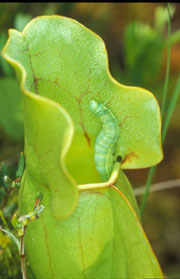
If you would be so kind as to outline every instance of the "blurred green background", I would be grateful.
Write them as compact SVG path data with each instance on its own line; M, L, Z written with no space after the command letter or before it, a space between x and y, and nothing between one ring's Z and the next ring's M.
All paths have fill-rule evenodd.
M8 29L13 28L22 31L25 25L33 18L39 16L56 14L70 17L77 20L101 36L105 42L108 51L110 72L121 84L143 87L153 92L157 99L161 103L165 77L167 54L167 25L168 17L166 4L156 3L0 3L0 51L8 39ZM144 213L143 222L144 228L166 276L172 278L180 278L180 188L176 188L150 193L148 203ZM19 152L23 150L23 110L21 102L21 93L14 72L8 63L0 56L0 162L5 161L8 165L11 177L15 176ZM164 159L158 166L154 182L162 182L180 178L180 99L179 99L173 116L164 147ZM172 4L172 41L170 77L168 92L168 102L170 102L176 81L180 71L180 3ZM0 278L21 278L19 259L16 249L6 236L0 233ZM17 191L10 193L8 200L0 194L0 207L9 224L13 213L17 210ZM144 186L149 169L140 170L127 170L126 173L134 188ZM142 196L137 196L139 203Z

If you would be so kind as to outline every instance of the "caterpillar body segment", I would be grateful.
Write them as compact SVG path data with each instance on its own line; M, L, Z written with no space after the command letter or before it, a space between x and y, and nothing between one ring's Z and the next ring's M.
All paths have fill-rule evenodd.
M90 100L90 109L95 115L99 117L102 125L102 128L99 134L96 139L94 148L95 150L95 154L94 156L95 160L96 168L100 175L103 181L107 181L111 175L113 168L114 162L114 158L116 146L119 134L119 126L118 122L110 110L105 106L92 100L91 102Z

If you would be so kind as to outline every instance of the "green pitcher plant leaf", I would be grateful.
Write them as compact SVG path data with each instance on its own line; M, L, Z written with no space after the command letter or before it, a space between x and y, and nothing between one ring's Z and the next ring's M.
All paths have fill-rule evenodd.
M50 200L49 202L51 206L53 216L59 219L63 218L70 214L76 205L78 198L78 191L74 181L67 171L64 163L64 159L72 139L74 127L71 119L61 106L52 101L46 99L42 97L40 98L34 94L30 94L25 88L23 96L24 110L25 142L25 147L26 169L22 182L21 196L24 192L24 184L28 185L28 181L32 181L32 187L35 186L36 190L36 194L41 191L45 196L44 189L49 191ZM19 65L19 73L22 77L21 87L24 87L24 82L26 79L26 72L21 70L23 66ZM32 194L27 194L26 198L30 197L33 202ZM13 62L16 68L17 64ZM23 204L24 199L22 199Z
M95 165L94 154L94 145L101 128L101 121L90 109L90 101L94 101L107 107L117 121L119 132L116 148L116 155L123 160L120 165L122 169L149 167L156 164L162 160L161 136L161 122L159 106L152 93L142 88L125 86L114 80L109 71L107 53L104 43L100 37L76 21L71 19L59 16L44 16L33 19L21 32L10 30L8 42L3 50L3 56L14 68L21 85L24 108L25 150L26 168L22 178L19 202L21 213L26 214L32 210L38 193L43 194L42 203L45 208L37 222L29 224L25 240L27 257L34 275L39 278L164 278L161 270L140 224L138 207L130 184L123 171L116 167L118 163L114 164L113 179L103 183Z
M38 222L29 224L26 239L26 251L29 256L30 265L34 273L39 279L44 278L127 278L164 278L156 258L153 252L134 211L122 192L117 191L110 187L102 190L86 191L81 192L78 205L72 215L64 220L58 222L51 217L49 210L46 210L46 214L42 213L42 218Z
M114 258L114 272L110 278L164 278L163 274L150 245L131 205L122 192L114 186L109 188L109 194L111 198L111 202L114 220L116 221L114 225ZM113 191L116 190L117 192ZM118 249L115 248L118 247Z
M36 187L36 193L41 192L43 196L48 195L49 199L48 205L51 207L53 216L58 219L61 219L69 215L76 205L78 198L78 190L74 181L67 172L64 161L65 156L73 135L73 124L70 118L60 105L58 105L52 101L46 99L35 95L29 95L28 93L23 96L24 102L25 134L25 147L26 169L22 182L21 194L22 196L21 202L28 202L23 200L23 194L32 201L36 200L32 193L25 193L27 190L26 184L28 184L30 180L32 186Z
M10 39L5 52L6 57L21 64L27 73L27 77L24 85L26 90L31 91L37 94L51 99L61 104L69 113L73 121L75 128L75 132L72 143L66 158L67 168L79 184L90 183L100 181L100 177L96 170L94 162L94 143L101 124L95 115L90 111L89 106L90 100L94 100L100 103L106 104L118 120L120 127L120 132L117 147L117 151L123 158L122 168L142 168L157 164L162 158L162 153L160 136L161 124L159 107L156 100L151 93L144 89L136 87L130 87L124 86L115 81L111 76L108 69L108 62L106 49L103 41L96 35L80 24L73 20L58 16L44 16L32 20L25 28L22 33L15 30L10 30Z

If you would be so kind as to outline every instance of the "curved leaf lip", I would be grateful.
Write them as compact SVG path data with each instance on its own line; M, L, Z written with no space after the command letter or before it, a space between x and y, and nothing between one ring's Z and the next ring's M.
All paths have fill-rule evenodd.
M11 37L11 31L15 31L19 33L22 33L14 29L9 29L8 32L9 37L1 53L3 58L7 60L12 66L17 66L17 67L20 71L21 75L20 80L20 87L23 93L30 97L31 98L38 100L43 100L43 102L50 104L58 108L59 111L61 111L67 120L68 124L69 122L68 136L66 136L66 141L64 145L64 147L60 156L60 165L64 173L74 186L75 187L77 187L77 183L76 182L74 178L70 175L66 167L65 162L65 158L68 151L71 145L74 134L74 125L72 120L69 114L64 108L64 107L50 99L44 97L40 95L38 95L31 91L26 89L25 86L27 75L26 71L22 64L15 60L11 58L5 53L10 41ZM77 205L79 197L79 193L78 188L77 188L77 192L76 199L74 206L69 214L62 219L64 219L70 215L73 212Z
M112 83L121 88L133 90L138 90L143 93L150 95L155 102L157 106L157 110L159 122L158 143L159 141L159 155L157 159L153 162L149 162L149 164L145 163L147 164L140 166L136 166L136 162L134 166L129 167L125 156L124 160L123 158L122 168L125 169L132 169L145 168L150 167L159 163L163 158L163 153L161 139L161 116L159 104L157 100L153 94L149 91L146 89L140 87L134 86L127 86L120 83L113 78L110 72L109 68L109 64L107 50L104 42L101 37L91 30L82 24L77 21L77 20L63 16L57 15L51 15L49 16L39 16L31 20L25 27L22 32L20 32L14 29L9 29L9 38L7 42L2 51L2 55L9 63L19 65L19 69L20 67L20 63L12 59L5 54L5 51L9 43L10 38L11 34L10 35L11 31L15 31L21 34L25 34L25 33L32 24L37 21L44 18L49 19L58 18L65 19L80 25L81 27L82 28L92 34L99 40L100 40L103 46L105 52L106 66L106 71L108 76ZM136 158L132 156L131 161L131 163L135 162ZM27 93L32 93L35 95L37 95L33 92L29 92L31 91L26 90ZM25 75L23 86L25 85L25 80L26 76ZM60 105L59 106L62 108Z

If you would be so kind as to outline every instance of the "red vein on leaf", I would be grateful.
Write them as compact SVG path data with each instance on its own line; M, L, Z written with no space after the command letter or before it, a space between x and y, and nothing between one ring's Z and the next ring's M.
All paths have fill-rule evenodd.
M26 49L28 54L31 67L33 78L34 85L35 89L35 93L39 94L38 93L38 81L37 83L38 80L35 74L34 67L33 69L32 57L35 55L30 54L30 50L26 40L26 38L23 39L25 39Z
M79 109L80 113L80 125L83 131L85 137L89 146L91 146L90 138L85 127L83 120L83 114L81 104L82 98L84 95L82 94L79 98L75 98L78 104Z

